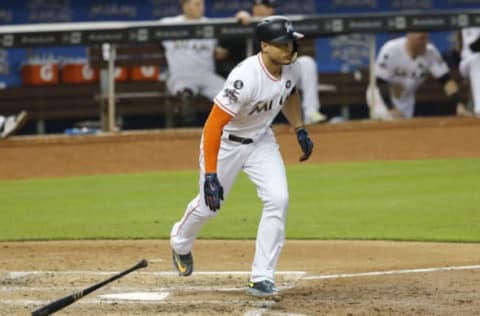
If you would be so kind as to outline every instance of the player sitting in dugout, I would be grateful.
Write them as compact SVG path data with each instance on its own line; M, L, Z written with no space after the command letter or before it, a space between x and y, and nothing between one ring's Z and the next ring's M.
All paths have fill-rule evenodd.
M392 120L410 118L414 117L415 103L415 92L430 74L443 85L443 89L450 100L456 107L456 113L460 116L474 116L466 107L465 103L460 95L458 85L451 76L449 68L434 45L428 42L428 34L423 32L410 32L406 36L387 41L380 50L375 64L376 86L367 88L367 103L370 109L370 115L371 119Z
M195 39L171 40L165 40L161 42L165 50L165 55L168 67L167 88L170 94L178 96L181 100L180 111L182 118L180 125L185 126L196 126L198 117L194 97L200 95L212 100L223 86L225 79L215 73L215 59L224 59L228 52L223 48L218 46L218 39L208 38L203 38ZM189 22L205 22L209 19L204 16L205 10L204 0L180 0L182 14L176 16L163 18L159 21L166 24L184 23Z
M468 80L470 84L470 88L472 99L473 109L477 117L480 117L480 27L470 27L462 30L462 43L461 60L459 69L462 76Z

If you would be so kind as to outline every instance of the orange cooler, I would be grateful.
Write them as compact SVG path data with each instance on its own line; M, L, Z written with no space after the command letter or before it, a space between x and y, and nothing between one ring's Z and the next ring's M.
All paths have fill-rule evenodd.
M146 65L144 66L135 66L130 68L130 79L134 81L158 81L158 77L160 72L160 67L158 66L150 65Z
M85 61L68 61L63 64L62 69L62 82L67 83L86 83L97 82L99 79L99 73L98 69L91 68L89 64Z
M128 68L124 67L116 67L115 70L115 81L118 82L124 82L128 80L129 78Z
M59 68L57 62L47 61L43 61L31 61L24 63L21 70L22 80L24 84L29 85L43 85L58 84L59 80Z

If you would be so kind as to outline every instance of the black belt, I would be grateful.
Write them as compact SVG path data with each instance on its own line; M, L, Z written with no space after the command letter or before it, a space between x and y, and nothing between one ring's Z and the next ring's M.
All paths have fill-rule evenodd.
M238 142L242 144L248 144L253 143L253 140L250 138L246 138L237 136L230 134L229 133L228 138L229 140L234 142Z

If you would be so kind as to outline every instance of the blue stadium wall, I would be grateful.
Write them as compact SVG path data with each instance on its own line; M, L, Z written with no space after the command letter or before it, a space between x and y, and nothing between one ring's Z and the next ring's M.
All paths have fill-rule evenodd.
M113 0L109 1L87 0L27 0L25 1L0 1L0 25L11 24L62 22L129 20L154 20L180 13L179 0ZM393 12L404 11L420 11L474 9L480 9L480 0L309 0L299 1L277 0L277 13L282 14L322 14L329 15L333 14ZM316 40L316 50L319 72L351 71L368 63L368 34L354 34L336 37L320 38ZM86 47L51 47L49 48L21 49L0 49L0 82L8 86L21 85L20 68L23 62L30 56L65 58L86 57ZM222 17L231 16L240 9L249 9L251 0L206 0L206 15L212 17ZM431 34L431 41L439 48L442 53L446 53L452 49L454 40L453 32L436 32ZM377 50L387 40L399 34L376 34Z

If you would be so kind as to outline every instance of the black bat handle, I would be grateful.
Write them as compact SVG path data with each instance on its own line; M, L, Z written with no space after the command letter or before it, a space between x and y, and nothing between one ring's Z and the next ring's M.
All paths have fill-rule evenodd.
M67 296L49 304L43 307L32 312L32 316L46 316L51 314L71 304L83 296L83 291L82 291Z
M101 287L135 270L142 268L147 267L148 264L145 258L138 263L134 266L105 280L76 293L72 294L48 304L32 312L31 316L44 316L49 315L71 304L77 300Z

